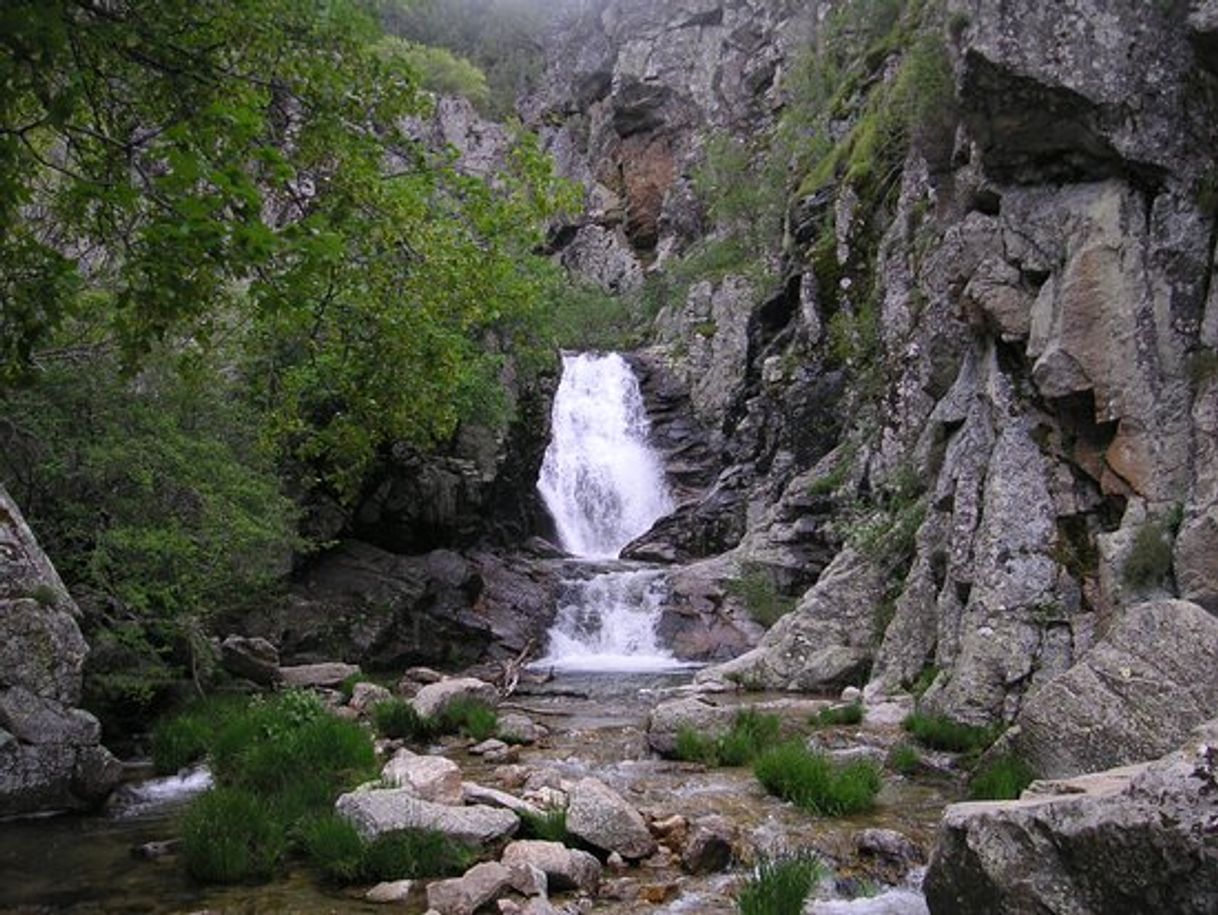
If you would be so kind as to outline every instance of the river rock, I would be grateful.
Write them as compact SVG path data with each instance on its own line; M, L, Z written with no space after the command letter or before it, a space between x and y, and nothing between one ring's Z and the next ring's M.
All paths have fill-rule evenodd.
M244 678L261 685L272 685L280 680L279 668L280 660L278 649L265 638L230 635L221 642L221 662L226 671L236 676Z
M730 865L734 855L734 845L737 833L735 827L724 816L708 815L697 819L691 825L687 842L682 853L682 864L690 874L706 874L724 870Z
M572 789L567 814L567 829L573 835L606 852L617 852L629 859L643 859L655 851L656 845L640 813L616 792L595 778L587 777L577 782Z
M527 896L544 896L546 892L545 878L526 866L510 867L498 862L484 862L471 867L462 877L432 882L427 889L428 905L441 915L470 915L508 891L513 890Z
M569 848L559 842L535 840L519 840L511 843L505 848L501 858L502 863L509 866L520 865L529 865L543 872L546 876L550 888L554 890L577 890L594 894L600 880L602 870L600 862L592 855L584 851Z
M1196 729L1182 749L1158 760L1057 782L1036 782L1018 801L956 804L946 811L924 885L931 913L987 912L996 915L1023 915L1034 912L1107 913L1206 913L1218 910L1218 857L1214 845L1214 824L1218 822L1218 718Z
M377 703L392 701L393 696L389 689L376 683L360 682L354 685L349 703L350 707L362 713L370 712Z
M499 694L496 688L491 684L475 678L466 677L446 679L423 686L410 701L420 715L427 718L439 716L449 705L458 700L475 700L491 706L497 705L499 701Z
M662 702L655 707L649 715L647 726L647 740L652 749L661 754L670 755L676 751L678 735L685 728L705 736L711 736L727 732L738 710L733 707L716 705L698 696L694 696Z
M339 662L324 662L320 663L279 667L280 678L286 686L297 688L335 688L341 685L343 681L360 673L360 668L356 665Z
M100 725L90 713L76 707L81 697L83 666L88 649L78 626L79 610L7 491L0 485L0 817L51 809L80 809L99 803L121 779L121 765L100 743Z
M1199 606L1185 601L1167 600L1138 605L1123 612L1105 638L1068 671L1048 683L1024 703L1009 741L1014 750L1043 777L1064 777L1155 758L1176 746L1218 707L1218 620Z
M442 756L417 755L406 749L400 749L384 767L381 774L382 781L390 787L406 789L422 800L448 805L459 805L463 803L462 774L457 764Z
M465 782L461 785L464 802L471 804L483 804L495 807L501 807L522 816L540 817L544 814L538 807L507 792L483 786L470 782Z
M367 891L364 897L366 901L381 904L405 903L409 898L414 884L413 880L398 880L379 883Z
M531 744L542 738L547 733L546 729L538 725L526 715L519 713L508 713L500 716L498 723L498 735L504 740L512 743Z
M507 810L485 806L450 806L420 799L409 789L362 789L340 796L335 805L336 812L351 822L364 837L370 839L391 831L407 829L428 829L437 831L456 841L469 845L485 846L512 835L519 826L519 817Z

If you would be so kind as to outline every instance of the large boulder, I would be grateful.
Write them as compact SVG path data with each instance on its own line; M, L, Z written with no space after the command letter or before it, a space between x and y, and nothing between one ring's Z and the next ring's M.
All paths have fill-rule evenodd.
M80 809L102 801L122 775L119 763L100 743L100 726L92 715L76 707L81 695L82 669L88 649L78 626L79 611L9 494L0 485L0 817L52 809Z
M514 867L491 861L476 864L460 877L433 882L427 887L427 898L430 909L443 915L471 915L490 902L511 891L528 896L544 896L547 888L544 875L540 875L526 867Z
M462 677L442 680L436 683L426 685L410 700L416 711L423 717L434 717L441 714L455 702L471 700L493 706L498 704L500 698L497 689L491 684L473 677Z
M408 790L420 799L446 805L461 805L464 800L461 771L457 764L442 756L417 755L406 749L400 749L382 769L381 778L384 785Z
M412 789L373 789L359 789L340 796L336 803L336 812L352 823L365 838L373 838L388 832L409 829L433 830L466 845L485 846L510 836L519 826L519 818L508 810L484 806L454 806L429 802L416 797Z
M221 662L226 671L236 676L245 678L260 685L271 685L279 681L280 676L279 672L280 658L278 650L273 644L264 638L230 635L221 642Z
M1121 913L1125 915L1158 915L1162 913L1210 913L1218 910L1218 849L1215 845L1214 824L1218 822L1218 719L1212 719L1195 732L1182 749L1156 761L1058 782L1036 783L1018 801L956 804L947 809L924 884L931 913L985 912L991 915L1029 915L1033 913Z
M1218 620L1196 605L1185 601L1165 600L1138 605L1125 611L1106 636L1071 669L1051 681L1025 701L1010 740L1013 749L1043 777L1065 777L1155 758L1181 743L1191 730L1218 710Z
M639 812L616 792L595 778L587 777L576 783L571 792L567 813L567 829L573 835L595 847L609 853L615 852L628 859L643 859L655 850L656 844Z
M536 840L520 840L510 843L504 850L500 860L506 865L528 865L541 871L546 875L549 887L554 890L578 890L583 892L594 893L599 883L602 870L600 862L588 852L569 848L559 842Z

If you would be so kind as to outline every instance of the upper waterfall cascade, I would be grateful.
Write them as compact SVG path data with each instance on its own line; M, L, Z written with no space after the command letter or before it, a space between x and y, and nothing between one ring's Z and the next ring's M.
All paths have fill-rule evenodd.
M562 377L553 408L551 441L545 455L538 487L555 521L562 546L575 556L598 559L616 558L623 547L648 530L656 520L674 508L660 460L648 442L649 423L638 381L626 360L618 354L586 354L564 354Z

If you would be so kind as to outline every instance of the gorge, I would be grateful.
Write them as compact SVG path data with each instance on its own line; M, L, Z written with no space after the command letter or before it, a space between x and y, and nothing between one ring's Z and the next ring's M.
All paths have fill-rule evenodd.
M279 361L304 352L310 373L346 362L290 336L224 368L243 383L265 369L301 410L266 421L300 447L275 458L307 549L288 542L238 556L273 568L277 589L234 597L223 591L163 643L132 622L173 588L117 592L116 545L76 561L82 517L118 517L102 496L140 488L119 476L88 487L67 534L39 469L61 465L12 394L0 408L0 816L95 808L117 782L150 775L115 760L150 755L173 718L150 719L197 692L263 694L271 708L298 685L375 744L378 755L308 814L358 826L357 849L425 820L473 842L482 863L444 873L408 873L407 911L787 913L776 903L745 909L768 864L816 861L793 913L1210 913L1218 911L1218 370L1218 4L1210 0L570 0L545 12L515 114L579 202L545 210L543 228L514 247L477 239L463 268L420 270L425 302L468 291L472 305L433 339L417 327L372 365L404 366L421 351L432 374L277 375ZM37 876L0 885L0 910L123 908L123 890L98 888L130 845L177 838L183 812L171 802L132 832L107 813L4 822L0 867ZM288 822L270 879L215 890L166 861L122 868L144 911L365 909L364 891L391 878L333 880L301 842L302 819ZM432 212L499 190L511 201L536 199L506 178L529 151L487 106L455 93L408 117L403 133L454 169ZM286 318L278 298L266 310L286 327L319 326L349 346L392 337L398 318L364 326L340 295L307 320ZM800 797L759 761L784 747L791 765L855 778L864 801ZM180 671L123 722L101 688L158 653ZM82 882L56 895L54 863L31 863L31 847L79 848L78 834L102 833L103 865L81 863ZM567 851L547 849L539 895L517 869L544 817L562 814ZM214 721L191 760L212 766L220 792L244 789ZM176 532L203 515L209 489L169 485ZM443 713L454 697L498 708L494 734ZM441 225L520 226L523 214L477 212ZM529 314L550 309L560 329L529 350ZM525 278L532 256L562 271L557 294ZM369 273L352 281L405 302L417 291ZM408 416L381 439L344 419ZM447 400L466 410L450 424L415 407ZM473 263L495 254L502 300ZM385 264L412 245L401 243L350 264ZM398 212L419 240L445 236L409 221L424 205ZM471 350L440 352L440 342L465 334ZM479 324L501 301L504 321ZM426 421L443 433L411 439Z

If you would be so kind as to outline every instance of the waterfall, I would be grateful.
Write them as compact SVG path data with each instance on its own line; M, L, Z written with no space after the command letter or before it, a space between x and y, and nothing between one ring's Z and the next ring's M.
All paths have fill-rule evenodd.
M665 481L662 463L648 442L649 423L637 378L620 354L564 354L562 378L553 405L551 441L544 457L538 488L556 524L562 547L580 560L616 559L621 549L674 507ZM591 571L577 560L559 601L558 614L549 635L549 652L535 666L584 671L641 671L670 669L681 665L658 642L656 633L665 594L663 571L642 567Z
M543 462L538 488L556 523L562 546L573 555L586 558L616 558L621 549L674 507L665 483L662 464L647 441L649 424L638 382L631 368L619 354L565 354L561 381L553 405L552 437Z

